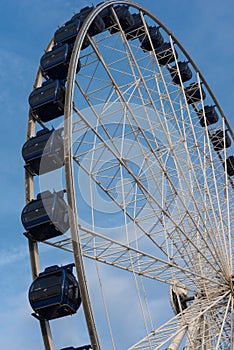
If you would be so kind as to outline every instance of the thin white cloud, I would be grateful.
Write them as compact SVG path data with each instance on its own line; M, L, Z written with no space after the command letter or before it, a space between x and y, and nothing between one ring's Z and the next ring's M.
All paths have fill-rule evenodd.
M18 247L6 249L5 248L1 249L0 250L0 268L4 267L7 265L14 264L27 257L28 257L28 252L25 245L23 245Z

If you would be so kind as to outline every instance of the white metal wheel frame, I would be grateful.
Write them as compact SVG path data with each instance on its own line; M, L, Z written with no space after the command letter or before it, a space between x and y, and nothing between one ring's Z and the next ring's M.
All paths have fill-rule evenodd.
M110 335L109 349L179 349L183 346L187 349L229 349L233 347L233 301L233 181L227 174L224 160L232 153L233 147L216 152L209 138L217 129L228 130L233 141L233 132L210 88L195 64L177 40L161 22L140 6L127 1L107 1L91 12L84 23L75 43L68 72L64 118L65 170L71 237L45 242L52 246L71 251L74 257L92 349L98 350L106 348L99 339L104 318ZM82 43L93 20L104 8L118 4L128 4L132 13L141 13L145 35L149 34L147 25L160 25L165 42L170 42L175 62L165 66L159 65L155 51L143 52L138 37L127 41L114 10L112 11L120 31L112 35L108 30L90 39L90 47L81 51ZM188 308L158 327L157 310L153 307L160 285L174 285L178 280L183 283L194 300L188 303ZM132 324L128 329L124 313L116 331L112 325L116 323L113 313L117 311L114 302L105 287L109 277L116 274L116 280L122 281L120 277L121 270L134 285L134 294L124 295L133 311ZM168 68L174 66L178 72L178 61L188 60L194 76L189 82L174 85ZM201 127L197 113L207 105L215 105L220 118L217 124ZM200 90L205 89L206 98L189 106L185 94L185 89L191 82L197 82ZM134 323L134 316L142 320L141 331L137 330L134 341L130 338L125 341L114 334L124 328L128 332L139 323ZM29 241L33 278L40 272L37 243ZM47 321L40 321L46 350L53 350L53 343ZM26 173L26 201L34 198L33 177ZM93 260L97 277L85 271L84 257ZM27 139L35 134L36 120L29 114ZM93 292L90 287L94 278L99 282L100 291ZM112 273L105 269L103 281L100 262L112 267ZM42 79L39 69L34 86L40 86ZM103 303L104 316L97 305L101 299ZM82 65L80 72L75 74L79 58ZM131 299L137 301L134 310L131 304ZM97 303L95 294L100 295ZM54 44L52 40L47 50Z

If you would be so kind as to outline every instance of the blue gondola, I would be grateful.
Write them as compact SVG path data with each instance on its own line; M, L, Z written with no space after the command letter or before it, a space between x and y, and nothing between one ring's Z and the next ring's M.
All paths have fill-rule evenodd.
M67 22L62 26L58 29L56 31L54 34L54 39L55 43L59 43L63 44L67 43L68 44L74 44L77 34L78 34L81 27L81 23L79 19L75 19L77 20L71 20ZM87 47L89 44L90 43L86 40L85 44L84 42L84 47L81 48L83 48Z
M189 305L188 304L188 297L184 296L185 295L180 295L173 290L173 287L170 292L171 302L173 308L176 314L180 314L182 312L180 311L186 310Z
M29 238L38 241L43 241L63 234L67 231L69 227L68 212L68 208L66 203L63 198L64 191L55 192L51 193L50 191L45 191L37 195L37 199L30 201L24 208L21 215L21 220L23 225L26 231L25 235Z
M203 110L199 110L198 115L200 122L201 126L204 127L206 126L204 125L211 125L217 122L219 118L219 117L215 109L215 106L211 106L207 105L205 106L204 107L204 112L203 114ZM205 117L204 115L205 113Z
M85 346L81 346L77 348L71 347L67 347L60 350L88 350L92 349L91 345L83 345Z
M129 6L127 5L118 5L114 7L114 10L117 16L121 26L124 31L128 28L134 24L134 20L132 15L129 10ZM119 31L119 29L118 25L116 26L115 26L110 29L110 33L113 34ZM112 15L113 17L113 14Z
M100 15L96 15L95 19L93 20L89 29L88 30L89 35L92 36L96 35L104 31L105 29L105 25L104 21ZM81 24L81 26L89 14L90 13L94 10L94 6L88 6L80 10L80 12L74 15L71 19L71 21L78 20L76 19L80 20Z
M35 137L30 138L23 146L22 151L22 155L26 164L26 168L33 174L37 175L46 173L52 171L61 167L64 165L64 148L63 139L60 131L50 130L46 128L37 132Z
M105 29L110 29L110 27L112 27L115 23L116 25L116 22L112 12L111 7L107 7L101 11L100 14L100 15L103 20L105 25ZM100 5L104 2L102 2L97 5L98 6Z
M141 36L140 35L141 48L145 51L151 51L160 47L162 47L164 40L162 35L160 32L159 27L153 26L149 26L148 29L149 35L151 39L151 43L147 34L145 32L145 35ZM152 45L151 44L152 41ZM151 46L153 45L153 47ZM162 64L161 62L160 64Z
M176 84L180 84L180 78L178 73L178 69L179 69L180 74L182 82L185 82L191 79L192 77L192 72L190 68L189 67L188 62L183 62L179 61L178 64L178 68L177 70L177 66L175 65L172 67L170 67L170 72L172 79L172 81Z
M140 14L132 14L133 21L133 25L129 26L124 30L126 37L127 40L133 40L137 38L141 38L145 33L144 25Z
M229 148L231 145L231 140L228 134L228 132L226 129L225 131L221 130L217 130L212 136L211 134L211 140L213 144L215 152L216 151L220 151L224 149L224 147Z
M188 104L192 104L200 101L205 99L206 95L201 85L200 87L198 83L193 83L186 87L185 90L185 94L187 101Z
M178 56L177 52L174 48L175 54L175 56L172 49L171 44L166 42L166 43L155 49L156 57L157 55L158 63L161 65L166 65L175 61L175 60Z
M44 122L52 120L64 114L64 109L65 91L64 84L58 80L54 80L43 83L41 87L37 88L30 94L29 99L29 103L33 113L34 113Z
M48 77L55 80L57 79L59 80L63 80L67 78L67 75L71 56L72 52L73 46L68 44L60 45L56 44L51 51L47 52L41 57L40 64L41 70L44 77ZM79 59L76 72L78 73L81 67L80 61Z
M132 15L129 10L129 6L127 5L118 5L113 7L114 10L122 28L124 31L131 27L134 23L134 19ZM111 34L112 34L116 33L120 31L120 29L117 23L114 15L112 11L111 7L108 7L101 11L100 15L102 18L105 24L105 28L109 30ZM102 3L98 4L99 5Z
M38 318L49 320L62 317L76 313L81 304L81 301L78 283L72 272L74 264L70 264L60 267L56 265L46 268L32 283L29 290L29 301L31 306L35 313L34 316Z
M226 160L226 164L227 172L229 176L233 176L234 174L234 156L232 155L233 156L229 156Z
M54 34L54 39L56 43L63 43L74 44L74 43L82 25L85 20L89 14L89 13L93 11L94 7L92 5L91 7L87 7L83 8L80 12L76 14L67 22L57 30ZM89 36L93 36L100 33L105 30L105 24L101 16L97 15L94 20L93 20L89 29L88 30ZM85 38L82 45L82 49L84 49L88 47L90 43L89 42L88 38Z

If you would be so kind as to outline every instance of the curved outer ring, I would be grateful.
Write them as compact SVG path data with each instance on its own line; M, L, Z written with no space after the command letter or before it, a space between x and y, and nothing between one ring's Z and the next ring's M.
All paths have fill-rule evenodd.
M67 79L64 116L64 141L65 169L69 215L72 239L74 258L80 289L82 301L88 329L93 350L101 350L101 348L93 314L86 278L80 238L77 211L75 193L73 159L72 158L72 104L74 92L74 85L76 73L76 66L77 66L83 40L84 40L90 25L95 18L101 11L107 7L118 4L129 5L141 11L148 16L160 26L173 40L181 50L200 77L214 102L227 127L232 138L234 141L234 134L217 100L213 94L208 84L192 59L173 34L167 28L164 24L143 7L131 1L127 1L109 0L96 8L89 14L84 22L75 42L73 52L71 57ZM40 271L38 247L38 243L28 239L32 276L34 280ZM40 320L40 324L44 343L46 350L54 350L49 323L47 320ZM25 188L26 204L34 197L34 189L33 176L26 171L25 174ZM35 135L35 128L36 122L29 110L27 133L27 140ZM34 84L34 89L40 86L43 78L39 67ZM53 45L53 38L45 51L49 51Z

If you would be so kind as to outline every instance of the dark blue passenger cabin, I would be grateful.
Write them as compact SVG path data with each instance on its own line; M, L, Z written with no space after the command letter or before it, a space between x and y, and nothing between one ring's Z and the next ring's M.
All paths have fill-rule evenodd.
M103 20L105 25L105 29L109 29L110 31L110 27L112 27L116 22L112 12L111 7L107 7L101 11L100 14L100 15ZM104 2L102 2L97 5L97 6L102 4Z
M206 95L201 85L200 87L198 83L193 83L186 87L185 90L185 94L187 101L188 104L192 104L200 101L205 99Z
M63 25L59 28L58 28L54 34L54 39L55 43L59 43L63 44L67 43L70 44L74 44L76 37L79 32L81 25L80 21L79 19L71 21L71 20L68 21Z
M141 48L145 51L151 51L163 46L164 40L162 35L160 32L159 27L154 26L150 26L148 27L149 37L146 32L145 35L140 36ZM150 40L149 38L150 35ZM151 38L151 43L150 41ZM152 46L151 44L152 41Z
M25 235L29 238L33 240L39 241L43 241L63 234L69 229L68 209L67 205L63 198L64 194L64 191L55 192L51 193L50 191L45 191L37 195L37 199L30 201L24 208L21 215L21 220L23 225L26 231Z
M92 22L88 30L88 32L91 37L100 33L104 31L105 29L105 25L104 21L100 15L98 14ZM76 19L80 20L81 26L85 20L90 13L94 10L94 6L88 6L80 10L80 12L74 15L71 19L71 21L78 20Z
M202 108L200 111L199 109L198 115L200 122L201 126L204 127L206 126L204 125L211 125L217 122L219 118L219 117L216 111L215 106L211 106L207 105L205 106L204 107L204 114Z
M132 14L130 13L128 5L118 5L113 7L114 10L122 28L124 31L134 24L134 19ZM112 34L116 33L120 31L120 29L117 23L111 7L108 7L101 11L100 15L103 20L105 24L105 28L109 30L111 34Z
M118 18L118 19L123 31L124 31L128 28L134 24L134 20L132 15L129 10L129 6L127 5L116 5L118 6L114 6L114 10ZM117 24L110 29L110 33L113 34L119 31L119 28ZM112 14L114 21L115 21L113 14Z
M50 320L62 317L76 313L81 304L81 301L78 283L72 271L74 264L70 264L60 267L56 265L47 268L41 273L38 276L31 285L29 291L29 301L31 306L35 313L34 316L40 319Z
M192 77L192 72L188 64L188 62L183 62L179 61L178 64L178 70L176 65L175 65L169 68L173 83L178 84L180 84L180 77L182 82L185 82L191 79ZM179 68L179 73L178 71ZM180 76L179 75L180 72Z
M228 132L226 129L225 131L221 130L217 130L212 136L211 134L211 140L213 144L215 152L216 151L221 151L225 148L227 148L231 146L231 140L228 134Z
M124 30L125 34L127 40L133 40L137 38L139 38L140 39L145 33L144 25L140 14L132 14L133 22L134 23L130 26L129 26Z
M37 175L46 173L52 171L61 167L64 165L64 148L63 139L61 135L61 131L50 130L46 128L37 132L35 137L30 138L23 146L22 151L22 155L26 164L25 166L33 175Z
M64 113L64 109L65 91L64 84L58 80L44 82L41 87L37 88L30 94L29 98L29 102L32 112L36 114L43 122L47 122L63 115Z
M41 69L43 76L47 78L47 77L54 80L58 79L59 80L65 80L67 77L68 70L71 56L73 47L73 45L65 44L56 44L51 51L47 52L41 57L40 64ZM81 67L80 61L79 59L76 72L78 73Z
M180 314L183 310L187 309L188 305L189 297L183 297L185 296L180 295L173 290L173 287L171 290L171 302L173 306L173 308L176 314Z
M93 350L92 349L91 345L83 345L85 346L81 346L77 348L71 347L67 347L60 350L91 350L89 349Z
M229 176L233 176L234 174L234 156L232 155L233 156L229 156L226 160L226 164L227 172Z
M171 44L166 42L157 48L156 47L155 51L158 61L159 65L161 65L163 66L173 62L177 59L178 55L176 50L175 49L175 54L174 56L173 50L171 46Z

